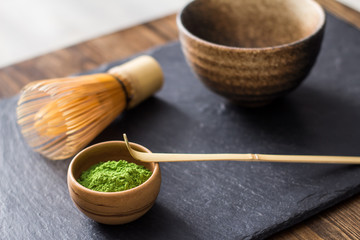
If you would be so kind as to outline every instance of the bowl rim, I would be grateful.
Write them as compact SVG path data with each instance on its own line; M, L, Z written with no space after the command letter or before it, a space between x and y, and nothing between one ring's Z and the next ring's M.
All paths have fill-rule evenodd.
M182 22L181 17L183 13L188 7L196 2L200 1L202 0L193 0L186 4L179 12L176 17L176 21L179 31L198 41L211 47L218 48L226 50L244 51L269 50L275 50L280 49L285 47L289 47L297 45L307 41L309 39L316 35L325 27L326 23L326 15L324 10L319 3L313 0L305 0L312 4L318 11L320 15L320 22L317 27L312 33L307 36L292 42L266 47L241 47L229 46L216 43L208 41L197 36L192 33L184 26Z
M73 171L72 171L74 163L78 157L79 156L85 152L90 150L90 149L98 147L102 145L118 143L126 145L125 144L125 142L120 140L114 140L112 141L108 141L97 143L87 147L75 155L72 159L69 165L67 174L68 178L67 184L68 184L69 188L71 184L74 184L76 187L89 194L106 196L110 196L123 195L129 193L133 191L138 191L145 187L154 179L156 175L160 174L160 170L159 163L157 162L153 162L154 166L154 169L151 175L146 181L139 185L133 188L121 191L113 192L103 192L90 189L85 187L78 182L73 175ZM139 144L131 142L130 143L129 141L130 145L134 146L139 147L146 152L152 153L151 152L151 151L145 147ZM74 189L73 186L72 189Z

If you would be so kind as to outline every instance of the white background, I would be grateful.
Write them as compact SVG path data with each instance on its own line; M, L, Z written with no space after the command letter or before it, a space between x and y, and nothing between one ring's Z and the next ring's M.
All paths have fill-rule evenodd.
M125 28L147 21L174 13L180 10L189 0L76 0L0 0L0 67L4 66L58 49Z
M4 66L30 58L58 49L125 28L179 11L189 0L76 0L0 0L0 67ZM338 0L356 9L360 10L360 0Z

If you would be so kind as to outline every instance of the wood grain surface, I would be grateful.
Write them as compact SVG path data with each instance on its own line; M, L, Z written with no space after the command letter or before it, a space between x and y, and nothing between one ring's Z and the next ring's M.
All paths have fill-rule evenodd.
M31 81L65 76L76 73L92 69L102 64L127 57L153 47L162 45L168 42L177 40L177 29L175 21L175 14L167 17L114 33L91 40L63 49L56 51L0 69L0 98L9 97L19 92L24 85Z
M127 57L155 46L159 46L168 42L177 40L178 35L175 20L175 15L171 15L160 19L88 41L32 59L0 69L0 98L6 98L18 93L25 84L31 81L64 76L83 71L89 70L107 62ZM360 232L359 228L360 218L360 194L348 200L329 209L303 222L272 237L271 239L360 239ZM332 0L317 0L330 12L359 28L360 28L360 13L359 13Z
M318 2L322 5L325 9L341 19L360 29L360 14L359 12L340 3L334 0L315 0Z

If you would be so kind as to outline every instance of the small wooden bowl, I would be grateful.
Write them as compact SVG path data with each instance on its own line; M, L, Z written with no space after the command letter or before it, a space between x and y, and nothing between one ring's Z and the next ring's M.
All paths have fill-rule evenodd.
M180 13L177 18L180 40L184 54L189 64L200 79L209 89L233 101L246 106L257 106L264 105L296 88L308 74L314 64L320 49L323 37L325 22L325 13L319 4L312 0L211 0L207 1L201 0L196 0L189 3Z
M111 225L128 223L135 220L145 214L153 205L157 197L160 190L161 180L160 168L158 163L145 163L134 160L130 155L123 141L110 141L93 145L85 149L76 155L71 162L68 169L67 180L69 192L74 203L79 210L87 216L97 222ZM100 162L108 161L111 160L124 160L144 166L153 172L149 179L141 185L131 189L119 192L100 192L91 190L80 185L77 181L83 171L87 170L91 166ZM143 152L151 152L143 146L131 142L131 147Z

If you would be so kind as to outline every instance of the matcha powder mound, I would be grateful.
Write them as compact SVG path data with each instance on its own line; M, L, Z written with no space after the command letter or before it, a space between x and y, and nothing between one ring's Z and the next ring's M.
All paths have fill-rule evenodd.
M114 192L126 190L133 188L143 183L151 176L152 172L143 166L128 162L124 160L114 161L101 162L91 167L87 170L82 173L80 177L77 181L83 186L92 190L103 192Z

